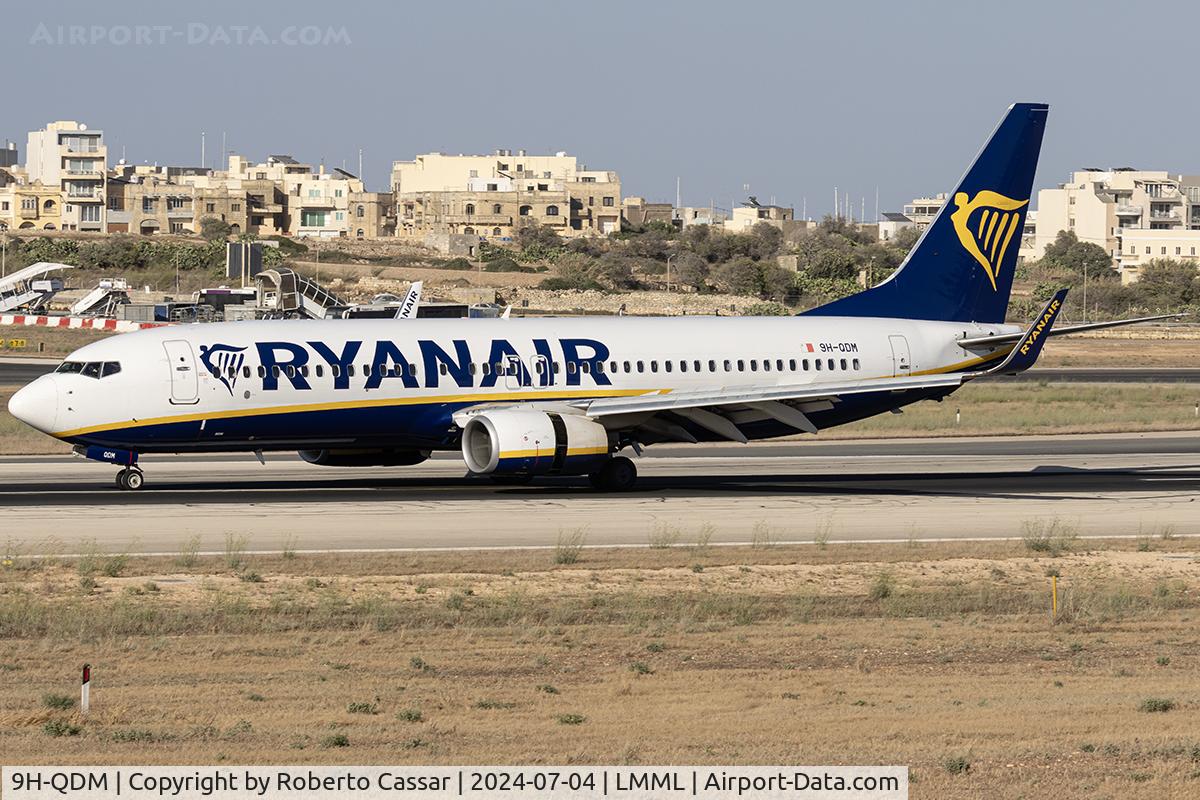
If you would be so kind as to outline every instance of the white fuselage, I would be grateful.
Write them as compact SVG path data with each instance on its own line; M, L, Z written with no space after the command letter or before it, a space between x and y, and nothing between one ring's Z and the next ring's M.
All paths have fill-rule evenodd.
M1016 332L1016 327L892 319L803 316L739 318L695 317L649 318L621 317L539 318L502 320L406 320L258 321L170 326L118 336L83 347L67 358L68 368L27 386L21 418L43 431L72 442L147 451L297 448L307 446L420 446L434 449L454 447L453 412L481 404L542 403L708 388L797 386L965 370L990 358L992 351L966 351L955 343L961 337ZM859 418L888 409L868 403L850 417ZM750 439L790 432L763 425ZM820 428L850 420L846 414L833 414ZM894 407L922 398L895 398ZM89 366L118 363L119 369Z

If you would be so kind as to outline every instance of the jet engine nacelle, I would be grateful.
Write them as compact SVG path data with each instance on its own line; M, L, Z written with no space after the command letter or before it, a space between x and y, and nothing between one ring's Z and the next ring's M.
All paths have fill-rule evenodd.
M601 424L581 415L547 412L531 409L501 409L471 415L462 428L462 453L468 469L474 474L586 474L597 471L610 457L609 433Z
M426 460L430 456L430 451L390 449L323 449L319 450L302 450L297 453L303 460L311 464L326 466L356 467L363 466L406 466L418 464Z

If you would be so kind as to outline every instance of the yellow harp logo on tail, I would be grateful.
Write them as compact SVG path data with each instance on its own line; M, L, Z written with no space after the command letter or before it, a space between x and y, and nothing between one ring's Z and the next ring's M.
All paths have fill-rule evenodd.
M967 193L959 192L954 195L955 210L950 216L961 245L981 264L995 291L998 272L1006 251L1021 222L1020 210L1029 200L1017 201L990 190L982 190L969 200Z

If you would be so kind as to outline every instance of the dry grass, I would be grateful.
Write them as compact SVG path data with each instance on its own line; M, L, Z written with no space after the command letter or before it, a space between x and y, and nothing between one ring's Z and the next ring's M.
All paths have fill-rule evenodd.
M1118 329L1055 339L1046 348L1038 364L1045 367L1104 367L1119 368L1135 366L1145 368L1194 367L1196 350L1200 344L1200 327L1191 326L1153 327Z
M1179 538L1138 553L1133 542L1082 542L1054 559L1063 607L1057 624L1048 618L1048 560L1018 542L905 546L831 544L826 547L585 549L575 564L555 565L553 550L356 556L245 556L263 583L245 583L222 557L199 557L185 570L168 558L129 558L116 578L97 573L95 588L82 595L75 559L18 560L0 572L0 741L9 763L211 763L224 757L252 763L790 763L798 750L813 763L904 763L913 766L913 796L1187 796L1196 790L1199 698L1195 695L1194 621L1199 602L1194 540ZM74 692L77 665L94 664L92 715L47 706L43 696ZM971 769L953 772L945 765L966 758Z
M1180 430L1200 430L1200 420L1194 412L1200 397L1200 386L1193 384L1152 384L1014 383L980 382L968 384L941 403L926 401L905 408L902 415L884 414L819 434L823 439L907 436L954 436L1101 433ZM961 411L961 422L956 424L956 411Z
M0 336L4 341L4 347L0 349L0 356L23 356L53 358L63 356L86 345L114 335L110 332L80 329L63 329L38 326L0 326ZM11 348L7 346L12 339L23 339L26 343L24 348Z

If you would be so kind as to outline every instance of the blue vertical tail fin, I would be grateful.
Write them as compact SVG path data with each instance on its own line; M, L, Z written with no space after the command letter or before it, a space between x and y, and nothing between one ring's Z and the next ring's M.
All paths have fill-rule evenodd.
M808 315L906 318L911 319L993 323L1004 321L1048 111L1046 104L1020 103L1011 106L950 197L896 272L881 284L809 311Z

